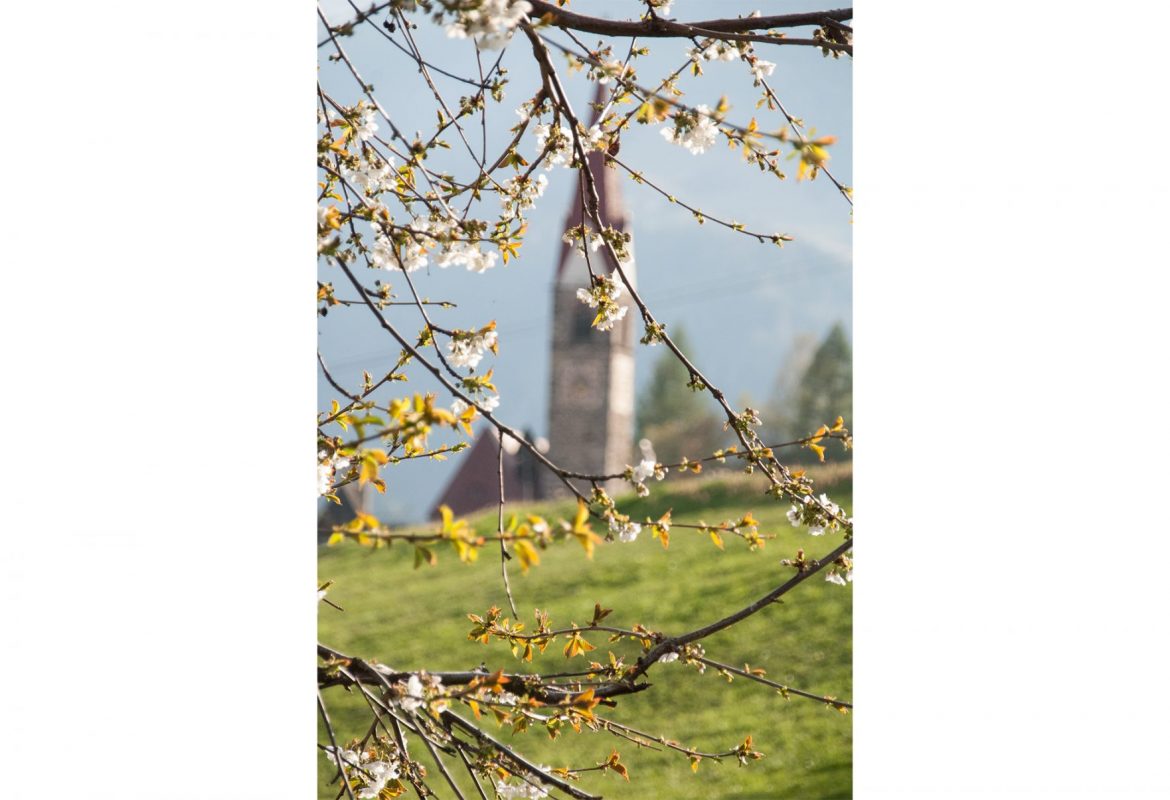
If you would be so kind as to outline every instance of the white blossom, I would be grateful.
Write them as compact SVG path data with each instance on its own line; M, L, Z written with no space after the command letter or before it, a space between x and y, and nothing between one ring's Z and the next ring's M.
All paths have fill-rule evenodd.
M705 105L698 105L695 111L680 111L673 116L675 127L665 127L660 131L666 140L686 148L693 154L700 154L713 145L717 137L718 128L713 120L709 117L710 109Z
M424 690L423 685L418 675L412 674L406 682L405 693L400 702L401 706L407 711L414 711L422 707L425 701Z
M594 150L600 149L602 141L603 133L599 125L593 124L587 131L586 135L581 142L583 149L587 152Z
M371 800L378 797L387 782L398 777L400 773L399 767L391 762L382 760L371 760L370 751L356 751L328 746L322 751L335 765L339 755L351 778L358 778L366 783L354 795L362 800Z
M369 774L361 776L366 778L367 784L355 793L358 800L372 800L378 797L387 782L398 777L399 773L398 767L386 761L374 761L362 765L362 769Z
M519 697L516 695L506 691L502 691L490 696L490 701L497 704L508 706L513 706L517 705L519 701Z
M499 254L495 252L483 252L480 248L480 242L453 241L445 246L445 247L436 259L437 266L444 268L451 265L465 265L469 271L481 273L494 266Z
M693 61L733 61L740 57L741 51L738 45L726 41L716 40L703 49L692 48L688 53Z
M379 127L375 121L376 109L363 104L359 106L360 111L360 115L356 121L354 132L357 138L361 141L367 141L372 138Z
M796 505L792 505L786 515L787 518L793 527L799 527L802 521L800 508Z
M604 331L611 330L614 324L624 318L628 310L627 306L620 306L615 302L623 293L622 286L610 275L594 277L591 289L579 288L576 295L579 300L591 308L597 308L599 312L593 326L599 330Z
M658 660L661 663L667 663L676 662L679 657L678 653L673 651L664 654L659 657Z
M350 459L339 456L336 452L331 455L325 451L319 451L318 456L318 496L324 496L332 493L336 474L347 470L350 465Z
M502 208L507 214L514 215L519 211L533 207L537 198L542 196L548 184L548 178L542 174L533 178L517 175L503 183L499 195Z
M392 157L388 161L375 156L371 158L361 158L356 168L343 162L340 167L340 172L343 178L359 187L367 195L377 194L388 187L390 176L394 174L394 161Z
M488 396L478 401L478 403L481 408L486 411L493 411L500 406L500 399L498 394Z
M447 344L448 354L448 359L454 367L466 367L474 369L482 359L487 350L494 348L497 343L498 335L494 329L468 333L458 332L450 338Z
M786 515L790 523L795 527L807 524L809 534L815 536L822 536L828 531L836 530L843 525L848 526L852 525L852 520L844 518L844 513L840 506L830 500L827 495L821 494L816 501L810 496L802 496L791 506Z
M611 532L615 534L620 541L626 543L632 542L636 540L641 530L641 525L633 522L627 519L621 520L615 515L609 517L609 528Z
M750 69L754 79L754 85L759 85L764 78L773 74L776 64L762 59L757 59L750 64Z
M359 753L352 750L338 748L331 746L326 746L322 751L331 761L336 762L338 754L347 767L359 767L364 762L369 761L369 755L364 751Z
M649 459L644 459L633 469L634 480L638 482L643 482L648 478L653 476L660 480L665 476L659 473L656 461Z
M545 170L550 170L556 166L566 165L571 162L572 152L572 142L568 128L561 126L553 128L548 124L541 124L535 125L534 130L538 154L544 153L547 146L549 148L543 162Z
M476 8L459 11L456 21L447 27L447 35L452 38L473 38L480 47L488 49L500 49L508 44L515 28L532 8L531 4L525 0L482 0Z
M499 800L539 800L548 796L548 792L539 786L529 782L509 783L503 780L498 780L495 786ZM544 767L541 771L547 771L548 767Z
M622 319L626 314L628 307L624 306L617 306L612 313L607 312L603 319L599 321L596 326L598 330L605 331L611 330L614 324Z
M826 581L837 585L846 586L846 579L839 573L835 571L830 571L826 577Z
M381 226L375 225L375 243L370 254L371 264L382 269L413 272L427 265L428 261L428 251L436 245L436 241L429 234L432 229L431 221L424 217L417 217L407 225L408 234L404 237L405 242L400 249L391 238L383 233Z

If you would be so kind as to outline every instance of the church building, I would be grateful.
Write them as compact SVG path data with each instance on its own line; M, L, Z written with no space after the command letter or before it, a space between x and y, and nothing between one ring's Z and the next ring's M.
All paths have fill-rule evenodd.
M634 459L634 363L635 313L628 313L607 332L592 328L595 312L577 297L577 289L591 287L586 259L574 246L563 242L554 276L547 455L552 462L572 472L595 474L620 474ZM487 507L499 501L499 445L495 430L481 423L479 436L458 467L435 506L446 504L458 515ZM510 440L505 442L504 463L505 497L507 501L532 500L565 495L569 490L525 449ZM596 150L587 155L599 197L599 216L606 225L630 233L616 172L604 166L604 155ZM584 217L581 194L574 179L574 200L562 230L584 224L593 227ZM588 254L594 272L613 273L615 265L605 249ZM622 267L632 283L635 279L634 260ZM612 493L621 490L623 481L610 481L605 488ZM588 494L588 482L576 483Z

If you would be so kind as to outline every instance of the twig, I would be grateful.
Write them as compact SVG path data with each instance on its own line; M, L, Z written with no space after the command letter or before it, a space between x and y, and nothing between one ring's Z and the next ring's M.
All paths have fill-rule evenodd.
M503 513L505 498L504 459L503 437L501 434L498 439L498 483L499 487L498 520L497 528L499 535L500 557L501 572L509 606L514 617L519 616L510 587L506 564L511 557L506 548L504 537Z
M329 718L319 688L317 691L317 702L320 715L325 725L327 730L344 787L346 792L351 800L356 800L349 784L348 776L344 764L344 760L341 755L341 750L337 743L333 727Z

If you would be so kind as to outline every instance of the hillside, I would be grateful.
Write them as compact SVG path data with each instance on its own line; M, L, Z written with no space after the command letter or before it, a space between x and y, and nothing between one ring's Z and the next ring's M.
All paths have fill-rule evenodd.
M627 698L606 713L615 720L708 752L731 748L750 734L766 758L742 768L733 761L707 762L693 775L683 754L639 749L633 743L598 734L552 744L540 730L516 736L512 744L541 764L582 767L603 761L615 745L630 768L631 784L597 772L585 773L581 788L611 798L843 798L851 794L851 720L821 703L796 697L786 700L768 687L738 678L730 685L710 668L704 675L677 664L660 664L649 673L655 688ZM589 621L595 601L614 610L609 620L624 627L639 622L654 630L677 633L732 612L769 591L792 573L777 563L803 546L813 558L839 543L831 537L817 540L790 526L784 516L787 506L763 496L761 479L729 474L720 477L652 483L649 499L626 498L619 505L636 519L672 508L675 521L718 523L750 511L760 520L760 532L777 536L753 554L742 540L728 536L724 552L716 549L706 535L676 527L667 551L645 531L634 544L601 544L590 561L576 542L557 543L541 553L542 562L526 575L511 561L512 589L523 621L530 622L534 606L548 611L554 624ZM439 548L439 564L415 570L412 547L400 545L375 551L348 544L321 550L319 578L336 582L329 596L346 610L320 607L320 640L344 652L377 659L396 668L469 669L485 662L490 669L524 670L505 647L467 641L467 612L482 613L493 604L505 607L497 553L486 547L475 564L460 564L452 548ZM797 587L783 602L704 642L708 657L736 666L765 666L770 680L851 701L851 588L832 585L818 578ZM362 733L369 714L360 698L332 688L325 695L337 730L344 739ZM826 478L817 484L851 512L851 487L847 477L834 485ZM530 668L551 670L567 663L559 648L551 647ZM552 518L570 513L570 504L524 507ZM338 789L324 784L333 774L321 757L321 798L334 798ZM473 518L477 531L487 534L495 529L495 511ZM593 636L594 657L605 657L606 637Z

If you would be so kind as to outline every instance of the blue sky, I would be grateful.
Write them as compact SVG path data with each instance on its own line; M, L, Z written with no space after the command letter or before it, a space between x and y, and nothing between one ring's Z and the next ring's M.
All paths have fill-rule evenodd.
M708 222L700 227L687 211L617 173L632 221L640 293L670 329L686 326L697 365L736 402L764 403L793 339L803 333L821 334L838 319L850 327L852 312L852 242L849 206L825 178L802 183L761 174L722 144L698 156L666 142L655 128L635 127L623 136L621 158L674 195L712 215L741 222L752 230L784 232L797 238L780 250ZM459 268L423 270L412 275L422 295L458 302L458 309L436 312L435 322L449 328L479 327L493 319L499 322L500 352L493 364L502 401L499 413L511 424L546 434L551 285L575 174L561 167L548 174L550 187L532 214L521 258L478 275ZM841 181L852 186L852 63L825 58L809 48L759 45L758 55L778 64L769 82L792 114L820 133L838 136L829 166ZM342 44L397 125L408 133L434 123L434 100L412 62L366 25ZM319 325L319 344L337 379L353 386L364 368L376 374L392 365L397 348L360 307L327 316ZM724 94L732 104L729 119L744 123L754 115L763 129L774 130L784 122L779 112L754 108L758 95L744 62L705 63L703 78L682 80L686 103L715 105ZM387 472L388 493L377 509L391 519L414 520L426 512L453 468L451 461L402 464ZM516 39L503 59L510 78L503 103L489 105L490 151L498 152L516 119L514 109L537 89L538 78L524 39ZM414 36L427 58L460 74L475 74L474 54L469 42L451 39L421 15ZM766 14L808 10L797 4L677 1L671 15L682 20L745 14L757 8ZM638 79L643 85L655 82L685 61L688 43L670 40L642 40L653 54L639 60ZM321 82L339 103L357 102L356 84L342 65L324 60L332 48L321 47ZM573 2L572 10L615 18L635 17L640 4L631 0ZM594 90L582 74L561 74L575 106L582 107ZM642 387L662 349L638 347L637 381ZM422 327L416 310L404 306L390 317L407 332ZM333 25L353 15L345 1L323 4ZM470 87L436 76L449 104ZM341 289L345 277L333 267L322 267L321 276ZM405 292L405 283L388 272L362 277L387 279ZM324 404L335 394L321 377L318 390ZM526 157L536 152L530 136L519 148ZM434 389L419 377L411 389ZM570 44L564 36L554 31L547 37ZM488 219L496 212L494 198L489 198Z

